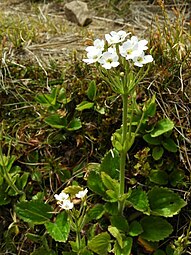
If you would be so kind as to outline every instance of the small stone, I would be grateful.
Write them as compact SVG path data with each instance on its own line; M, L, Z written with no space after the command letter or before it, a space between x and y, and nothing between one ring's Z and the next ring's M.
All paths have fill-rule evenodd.
M69 3L66 3L64 9L65 7L65 14L67 19L72 22L76 23L81 26L86 26L92 22L92 18L89 10L88 9L87 4L81 1L73 1Z

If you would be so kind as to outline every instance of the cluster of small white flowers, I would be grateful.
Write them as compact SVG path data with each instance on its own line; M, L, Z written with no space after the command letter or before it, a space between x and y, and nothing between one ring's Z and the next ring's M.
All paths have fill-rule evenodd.
M119 61L119 57L124 57L127 60L132 60L135 66L141 67L145 64L149 63L153 61L153 57L150 55L145 55L144 51L148 49L147 45L148 41L146 40L138 40L137 36L132 36L131 38L126 40L126 37L131 33L126 33L125 31L121 31L117 32L113 31L109 34L105 34L105 38L107 42L106 45L104 40L96 39L93 43L93 45L86 48L87 54L87 58L82 60L86 63L90 64L98 62L103 68L107 69L111 69L112 67L116 67L120 64ZM120 56L119 56L115 45L119 45L119 52Z
M70 200L69 195L62 191L60 194L55 194L54 196L57 201L57 202L61 208L65 210L69 210L73 209L74 205L74 203ZM75 193L75 197L79 199L83 199L87 194L88 193L88 189L86 188L85 190L79 191L76 195Z

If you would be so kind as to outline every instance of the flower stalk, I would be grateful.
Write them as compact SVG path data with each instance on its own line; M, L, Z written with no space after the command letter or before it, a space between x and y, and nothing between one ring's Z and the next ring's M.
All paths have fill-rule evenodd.
M146 64L151 63L154 58L150 55L146 55L144 51L148 49L147 45L148 41L146 40L139 40L135 35L128 39L125 38L131 34L124 31L119 31L117 32L113 31L106 35L105 36L106 44L103 40L97 39L94 41L93 45L86 48L87 54L87 58L82 60L88 64L95 64L100 70L104 80L110 85L113 91L121 95L123 103L122 114L122 123L120 131L115 135L114 133L114 146L119 152L120 158L119 166L120 164L119 183L118 214L123 215L125 203L125 172L127 152L129 151L140 128L144 117L144 111L134 130L134 116L136 113L136 87L148 72L148 69L143 73L141 68ZM140 67L140 71L136 69Z
M127 136L127 119L128 101L128 96L129 95L125 94L123 95L122 96L123 104L122 123L122 148L123 148L120 154L120 168L119 181L120 185L119 196L121 199L118 203L118 210L119 214L123 214L124 206L124 202L123 197L125 190L125 170L126 160L127 150L126 146Z

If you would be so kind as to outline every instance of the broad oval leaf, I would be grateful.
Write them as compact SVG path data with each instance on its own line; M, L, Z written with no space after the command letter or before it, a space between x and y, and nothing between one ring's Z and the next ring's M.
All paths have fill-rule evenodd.
M152 170L151 170L149 174L149 178L151 182L161 185L166 185L168 182L168 174L164 171L156 169Z
M61 129L66 127L67 125L67 121L65 117L62 117L58 114L54 114L50 116L49 116L44 119L44 122L54 128L56 128Z
M178 214L182 207L183 207L187 204L186 203L183 199L179 197L179 195L175 193L171 190L167 188L158 187L154 187L151 191L148 192L148 197L152 214L154 215L167 217L171 217L174 215Z
M93 220L97 219L96 220L101 218L105 212L104 206L101 204L97 204L87 212L87 220L89 221Z
M87 95L90 100L94 101L96 97L96 93L97 87L96 89L96 84L95 80L92 80L89 84L87 92Z
M105 196L105 192L106 190L102 182L102 180L100 174L100 173L93 171L91 171L88 176L87 183L88 188L97 194L102 195L100 196Z
M133 207L137 210L142 212L146 214L150 214L150 210L148 198L146 192L139 188L137 189L133 189L131 194L127 200L127 202L130 202Z
M138 221L134 220L136 221L132 221L129 227L129 235L132 236L136 236L140 235L143 231L143 229L141 225Z
M125 233L127 233L129 229L129 225L128 222L124 216L118 215L112 215L110 219L111 223L111 225L115 227L119 230Z
M54 223L50 222L48 222L45 224L47 232L48 232L55 241L62 242L66 242L68 238L68 236L70 232L70 225L68 221L68 217L66 212L64 210L62 213L58 214L58 215L55 222Z
M73 118L70 122L67 127L67 130L72 131L74 131L80 129L82 126L81 122L79 118Z
M102 255L107 255L108 253L108 252L110 245L110 235L106 232L102 232L104 233L99 234L91 239L88 243L88 247L89 249L97 254Z
M160 145L161 143L161 141L159 137L153 137L149 134L145 134L143 137L144 140L149 144L156 145Z
M173 139L172 139L168 137L169 138L166 138L163 142L162 140L162 144L166 150L170 151L171 152L175 152L173 153L177 152L177 146Z
M163 119L159 121L158 122L155 127L153 131L151 132L151 136L153 137L157 137L172 130L174 128L174 124L170 119L166 118L167 119Z
M141 219L140 223L141 223L143 229L143 233L141 235L142 238L147 240L150 241L154 241L152 242L163 240L169 236L172 233L173 229L171 225L167 220L160 217L154 216L145 216L145 217Z
M30 255L40 255L44 254L49 255L56 255L58 254L54 251L50 249L47 249L43 246L39 248L34 251L35 252L30 253Z
M164 150L162 146L157 146L153 148L152 152L152 156L155 160L159 160L162 156L164 152Z
M24 201L17 204L16 208L16 212L18 216L19 217L26 222L29 222L35 224L42 224L47 222L52 216L52 210L51 206L42 202L38 200L32 200L30 201Z
M117 241L115 243L114 247L115 255L130 255L131 253L132 248L133 240L131 237L127 237L124 241L123 239L123 248L120 247Z
M184 171L176 169L175 169L170 173L169 178L170 184L174 187L183 181L183 180L185 176L185 175Z
M120 159L119 154L117 150L113 149L114 150L110 150L107 152L106 153L103 158L100 166L100 170L101 172L105 172L107 174L112 178L118 179L119 177L119 157Z

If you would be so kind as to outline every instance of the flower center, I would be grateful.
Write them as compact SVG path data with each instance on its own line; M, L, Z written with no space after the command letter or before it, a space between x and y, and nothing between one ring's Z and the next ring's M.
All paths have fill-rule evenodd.
M107 63L111 64L113 61L112 59L107 59Z

